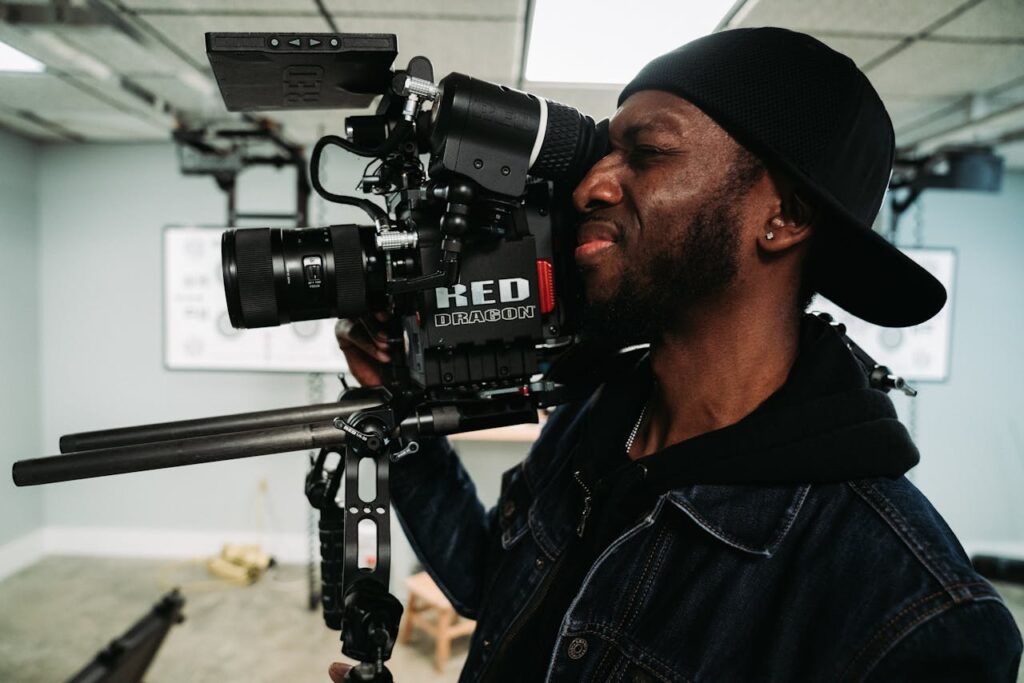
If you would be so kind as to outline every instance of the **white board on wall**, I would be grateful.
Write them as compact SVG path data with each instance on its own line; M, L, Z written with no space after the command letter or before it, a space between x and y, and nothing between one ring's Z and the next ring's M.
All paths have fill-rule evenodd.
M224 227L167 226L163 233L164 362L168 369L197 370L234 370L288 372L341 372L347 369L334 335L332 319L306 321L275 327L241 330L231 327L226 307L222 273L220 243Z
M897 375L912 381L944 381L948 379L950 368L952 321L952 306L956 265L956 251L946 248L900 248L903 252L927 270L941 282L947 291L947 302L941 311L930 320L916 326L904 328L885 328L866 322L848 313L820 295L815 298L809 310L828 313L846 326L848 336L878 363L887 366Z

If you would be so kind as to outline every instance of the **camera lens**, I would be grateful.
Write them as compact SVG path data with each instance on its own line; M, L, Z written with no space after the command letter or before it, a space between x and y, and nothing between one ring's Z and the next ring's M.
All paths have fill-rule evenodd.
M373 277L373 228L368 226L343 225L324 228L289 229L256 228L226 230L222 237L222 267L229 318L235 328L244 328L275 326L295 321L361 315L369 310Z

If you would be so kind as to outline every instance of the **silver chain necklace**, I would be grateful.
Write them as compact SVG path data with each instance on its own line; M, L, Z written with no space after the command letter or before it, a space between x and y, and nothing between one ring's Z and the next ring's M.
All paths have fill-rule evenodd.
M631 449L647 411L649 400L644 405L638 418L629 435L625 445L625 452L628 457Z

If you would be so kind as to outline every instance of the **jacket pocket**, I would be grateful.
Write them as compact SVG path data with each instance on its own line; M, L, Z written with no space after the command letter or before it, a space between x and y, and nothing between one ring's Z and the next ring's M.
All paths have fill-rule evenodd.
M532 501L532 495L522 471L521 464L503 473L501 491L497 506L497 514L502 547L507 550L516 544L522 537L528 529L528 514L530 505Z

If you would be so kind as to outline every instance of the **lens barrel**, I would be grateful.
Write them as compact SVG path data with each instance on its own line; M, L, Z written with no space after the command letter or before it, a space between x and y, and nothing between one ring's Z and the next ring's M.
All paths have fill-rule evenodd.
M608 151L607 127L605 123L595 124L593 119L566 105L539 98L535 95L452 72L439 83L440 95L431 112L430 146L432 154L432 172L441 169L469 178L485 189L509 196L519 196L523 193L529 176L573 184L581 179L595 162Z
M289 229L256 228L226 230L222 237L222 267L226 299L230 321L235 328L269 327L302 320L358 316L368 311L373 277L373 228L368 226L343 225L324 228Z
M607 120L596 124L593 119L574 108L551 100L544 100L547 114L543 129L538 131L538 135L543 136L538 156L530 168L530 174L548 180L568 182L574 184L579 181L594 164L608 152Z

